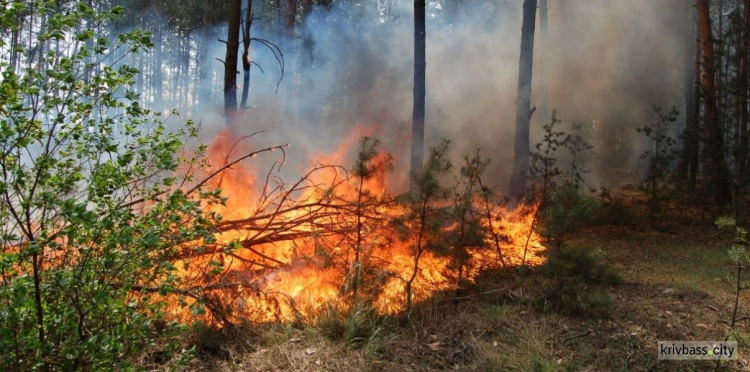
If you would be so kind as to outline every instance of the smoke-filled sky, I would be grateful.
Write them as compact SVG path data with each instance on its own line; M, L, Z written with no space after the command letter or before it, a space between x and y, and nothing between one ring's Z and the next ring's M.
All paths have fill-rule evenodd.
M256 145L292 143L288 158L292 170L302 168L293 164L308 164L310 154L333 152L347 135L354 136L367 132L383 138L384 148L395 156L397 169L407 170L412 109L413 69L413 2L404 0L395 0L391 13L384 16L376 5L340 5L334 0L332 10L314 9L303 33L311 35L314 43L313 62L299 60L300 40L281 40L273 28L258 26L252 32L280 45L286 57L286 74L277 92L275 85L280 73L270 52L255 43L251 57L265 68L265 75L253 67L250 102L254 109L240 119L236 130L240 135L268 128L268 133L255 140ZM681 112L684 103L682 82L689 32L689 0L569 0L562 12L557 0L549 0L549 46L544 49L537 24L532 106L539 106L539 81L542 58L549 58L549 105L565 123L598 121L596 132L604 136L620 127L624 135L640 140L634 128L655 120L651 104L668 107L675 105ZM479 148L493 160L487 176L504 191L510 173L521 32L522 0L494 1L466 0L454 18L436 3L428 5L427 36L427 94L426 145L435 145L442 136L455 141L453 158L458 166L462 155ZM223 128L223 118L208 109L197 110L209 137ZM641 146L633 145L629 157L635 165ZM224 44L215 43L214 56L224 58ZM532 127L539 128L539 110L532 120ZM351 157L342 165L351 166ZM218 63L215 73L221 76Z

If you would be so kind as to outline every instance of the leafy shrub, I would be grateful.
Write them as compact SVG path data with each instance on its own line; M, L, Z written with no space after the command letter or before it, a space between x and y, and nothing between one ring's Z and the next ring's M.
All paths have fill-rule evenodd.
M0 93L0 210L0 370L96 370L129 369L146 351L159 363L181 354L176 338L185 328L166 317L166 304L157 297L173 294L180 281L170 260L180 242L196 240L211 241L210 228L215 219L203 213L206 203L219 202L218 192L182 192L175 185L190 181L192 175L180 168L200 168L201 147L194 158L180 158L183 143L198 133L194 123L175 133L168 133L159 115L141 107L133 89L137 70L125 65L114 66L117 60L152 45L148 35L138 31L122 34L114 41L94 38L93 29L123 13L120 7L98 15L84 1L65 4L51 2L27 9L23 3L1 2L0 16L8 30L18 30L22 11L48 20L45 28L31 37L29 51L18 45L12 53L27 53L25 57L35 62L35 68L21 71L4 61L0 63L3 78ZM58 45L62 53L37 53L32 50L48 50L50 44Z

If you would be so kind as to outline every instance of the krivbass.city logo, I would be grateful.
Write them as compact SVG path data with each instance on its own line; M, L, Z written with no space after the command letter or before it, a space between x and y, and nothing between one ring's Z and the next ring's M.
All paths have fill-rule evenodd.
M658 341L658 360L665 360L733 360L738 358L738 345L736 341Z

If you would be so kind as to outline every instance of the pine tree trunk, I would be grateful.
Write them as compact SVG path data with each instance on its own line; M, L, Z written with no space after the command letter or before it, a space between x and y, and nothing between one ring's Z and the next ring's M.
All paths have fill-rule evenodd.
M302 33L303 35L303 51L302 62L303 70L307 70L313 66L313 48L314 48L312 36L308 28L309 24L309 16L312 10L312 0L302 0L302 16L304 28ZM311 86L307 86L304 88L308 89L312 88Z
M683 134L683 144L678 171L679 179L686 180L690 180L690 187L693 188L695 179L692 175L698 170L694 168L692 160L698 158L698 115L697 78L700 72L700 45L698 42L699 35L697 27L697 18L694 0L687 0L687 6L689 10L689 24L688 41L685 56L684 76L685 100L685 126Z
M717 108L716 83L715 78L716 70L713 37L710 14L709 0L698 0L698 15L703 56L703 72L702 79L704 95L704 103L706 138L706 148L707 162L705 166L709 181L709 190L715 193L716 204L721 208L731 203L731 193L729 181L729 175L725 157L723 131Z
M695 18L695 32L694 36L695 44L695 51L694 74L695 76L693 113L694 119L694 126L691 133L691 141L689 157L689 163L688 184L691 189L695 189L697 182L697 177L699 172L700 160L700 116L701 96L700 91L701 91L702 57L702 46L700 40L700 28L698 24L697 13L697 9L694 14Z
M158 17L160 9L160 5L158 0L153 1L154 17L154 31L153 35L154 47L154 75L153 79L154 99L154 104L159 108L163 102L163 78L162 69L163 65L162 42L162 30L161 23Z
M297 5L297 0L287 0L286 6L287 10L285 27L287 35L290 41L294 39L294 29L296 17Z
M224 63L224 98L225 118L227 125L233 125L237 107L237 67L241 10L241 0L231 0L228 27L226 57Z
M426 4L425 0L414 0L414 59L413 112L410 168L413 174L417 174L422 172L424 151L425 110L426 90L426 25L425 20ZM416 185L412 181L411 186L413 192Z
M731 30L731 26L725 26L725 0L718 0L718 19L719 23L717 44L718 50L715 54L717 56L719 63L717 70L717 118L725 118L728 117L728 111L730 107L730 95L735 93L731 91L730 80L730 75L729 71L732 58L730 57L731 49L728 45L732 42L732 36L727 37L726 30ZM725 159L731 159L732 140L729 136L731 135L730 125L726 125L726 129L722 130L724 137L724 141ZM718 120L723 123L723 119ZM728 164L729 160L727 160L727 168Z
M747 65L749 60L750 48L750 0L744 0L744 4L742 36L742 55L739 90L740 90L740 116L739 139L739 161L737 171L744 175L748 169L748 113L748 88L750 84L748 84L748 69Z
M539 53L541 72L540 70L539 99L539 112L537 116L538 123L540 127L550 121L549 112L549 89L548 85L549 77L549 62L548 39L548 0L539 0L540 18L540 44L538 49Z
M33 62L34 60L32 51L33 49L33 43L36 39L34 36L35 29L34 16L36 13L35 8L36 2L29 2L28 31L28 36L27 45L25 53L27 60L27 69L33 69Z
M248 0L244 25L243 30L243 54L242 58L243 64L243 87L241 99L240 109L243 110L247 109L247 105L250 83L251 60L250 55L251 30L252 22L252 0Z
M298 0L286 0L285 28L286 38L284 41L284 47L287 56L294 56L291 58L287 58L296 61L298 56L298 49L295 43L295 29ZM293 71L290 77L291 82L288 94L289 105L292 107L297 108L300 101L299 97L300 91L298 81L298 71Z
M312 32L311 18L310 16L312 9L312 0L302 0L302 51L300 67L301 74L300 78L304 93L301 93L307 98L301 101L307 103L306 110L310 110L310 114L321 112L318 108L322 106L318 100L319 95L312 79L314 64L314 42ZM310 119L315 119L311 114Z
M187 112L193 105L192 102L195 102L197 98L196 86L191 87L191 76L190 65L192 45L191 39L194 35L192 33L188 33L184 38L182 54L183 72L182 76L183 98L180 102L183 111Z
M529 129L531 117L533 113L531 106L531 92L535 23L537 0L524 0L523 7L522 33L520 50L519 75L517 92L518 96L516 103L516 130L515 134L513 170L510 182L509 194L513 197L520 199L525 191L530 158Z

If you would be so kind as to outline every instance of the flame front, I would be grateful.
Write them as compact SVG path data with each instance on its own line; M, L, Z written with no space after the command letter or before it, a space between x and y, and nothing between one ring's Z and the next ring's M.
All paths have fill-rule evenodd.
M522 206L509 212L503 207L475 202L477 210L484 210L487 217L480 220L485 233L485 245L467 248L469 256L459 269L451 257L429 248L417 253L415 233L396 226L393 222L409 213L402 205L395 203L386 187L386 171L380 171L373 177L361 179L340 167L326 164L342 164L345 160L344 152L357 142L346 139L338 152L318 157L311 170L298 181L289 184L270 176L262 185L257 185L256 170L246 166L235 166L227 170L214 184L228 198L225 206L211 208L225 218L217 227L216 241L209 244L188 244L183 247L178 266L184 282L201 289L215 309L220 308L229 319L244 319L254 322L309 321L327 308L348 309L354 301L366 302L380 314L393 314L405 310L407 285L411 287L413 303L417 304L440 291L455 290L459 284L458 278L471 283L483 269L520 264L524 256L526 264L535 265L542 263L540 237L531 229L536 206ZM224 132L208 150L209 160L214 168L227 164L227 149L231 148L231 136ZM443 233L447 235L452 227L445 227Z

